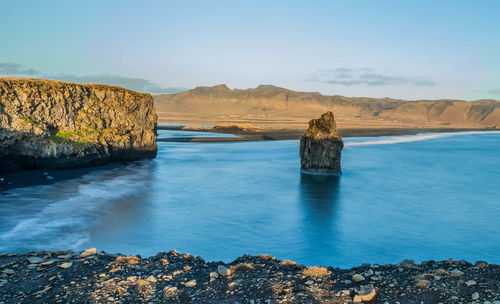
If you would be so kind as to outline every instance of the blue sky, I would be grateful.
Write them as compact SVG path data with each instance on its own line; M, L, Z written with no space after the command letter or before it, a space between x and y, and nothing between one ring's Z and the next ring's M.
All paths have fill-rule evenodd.
M132 89L154 93L175 91L175 88L190 88L202 85L226 84L232 88L250 88L264 83L302 91L317 91L326 94L417 99L459 98L463 99L500 98L500 1L463 1L455 0L427 1L353 0L337 1L98 1L17 1L2 2L0 57L0 76L24 76L49 78L81 82L99 82L121 85Z

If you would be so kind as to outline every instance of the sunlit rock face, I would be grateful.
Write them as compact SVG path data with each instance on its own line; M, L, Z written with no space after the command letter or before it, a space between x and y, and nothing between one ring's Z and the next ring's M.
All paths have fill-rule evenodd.
M301 168L303 172L330 174L341 174L341 152L343 148L343 143L342 138L338 132L333 113L329 111L321 115L320 119L314 119L310 120L308 129L301 138L300 143Z
M113 86L90 84L78 84L47 80L33 79L0 78L0 170L12 170L30 168L41 168L64 169L106 164L110 162L135 160L145 158L154 158L157 152L156 137L157 116L153 104L152 95L136 92Z

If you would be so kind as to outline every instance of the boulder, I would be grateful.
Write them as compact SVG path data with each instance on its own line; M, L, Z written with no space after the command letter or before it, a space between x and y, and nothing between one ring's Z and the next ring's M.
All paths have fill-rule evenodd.
M66 169L104 164L117 161L128 161L155 157L157 152L156 137L157 116L153 104L152 95L140 93L113 86L90 84L79 84L39 79L0 78L0 171L37 168L48 169Z
M231 274L230 269L226 267L223 265L218 265L217 269L217 273L221 276L229 276Z
M89 248L91 249L87 249L82 252L81 251L80 257L85 257L92 256L97 254L97 252L96 248Z
M341 174L341 152L344 146L342 138L338 132L333 113L329 111L321 115L320 119L312 119L309 123L309 128L301 138L300 145L301 169L305 172L333 174Z

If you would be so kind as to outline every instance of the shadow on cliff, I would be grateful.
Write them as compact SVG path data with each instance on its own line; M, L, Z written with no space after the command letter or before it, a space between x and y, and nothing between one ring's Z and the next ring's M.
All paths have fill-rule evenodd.
M0 129L0 192L9 189L42 184L51 184L56 180L76 178L92 171L114 168L133 161L145 159L156 158L157 150L144 150L133 148L123 148L98 144L84 144L68 140L52 139L46 136L37 136L30 133ZM59 154L59 156L51 156Z

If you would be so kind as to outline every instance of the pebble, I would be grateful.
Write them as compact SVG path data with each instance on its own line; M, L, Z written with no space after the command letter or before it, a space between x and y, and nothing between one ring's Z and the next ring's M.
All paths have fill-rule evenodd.
M194 287L198 284L197 283L196 280L193 280L186 282L184 286L189 288Z
M467 287L470 287L476 285L476 281L474 280L469 280L464 283Z
M450 271L450 275L453 276L458 277L463 275L464 273L461 271L457 269L452 269L454 270Z
M430 283L430 281L426 280L422 279L424 280L419 280L415 283L414 287L419 288L423 288L427 287Z
M352 281L356 282L360 282L366 279L365 278L365 277L359 274L354 274L352 277Z
M80 257L86 257L94 255L96 255L97 251L96 248L89 248L91 249L84 250L80 255Z
M48 260L50 261L45 261L39 264L42 266L47 266L51 265L56 261L52 260Z
M365 286L364 287L363 285L354 297L353 302L356 303L370 301L376 296L376 292L374 286L371 284Z
M64 269L68 268L72 266L72 262L66 262L61 264L60 263L59 267Z
M475 300L479 299L479 293L478 292L474 292L471 297L473 299L471 300Z
M10 275L13 275L15 273L13 269L4 269L2 272L2 273Z
M177 290L177 287L173 286L166 286L164 289L164 293L173 293L177 292L178 288Z
M28 257L28 262L31 264L38 264L45 261L44 260L44 259L37 257Z

